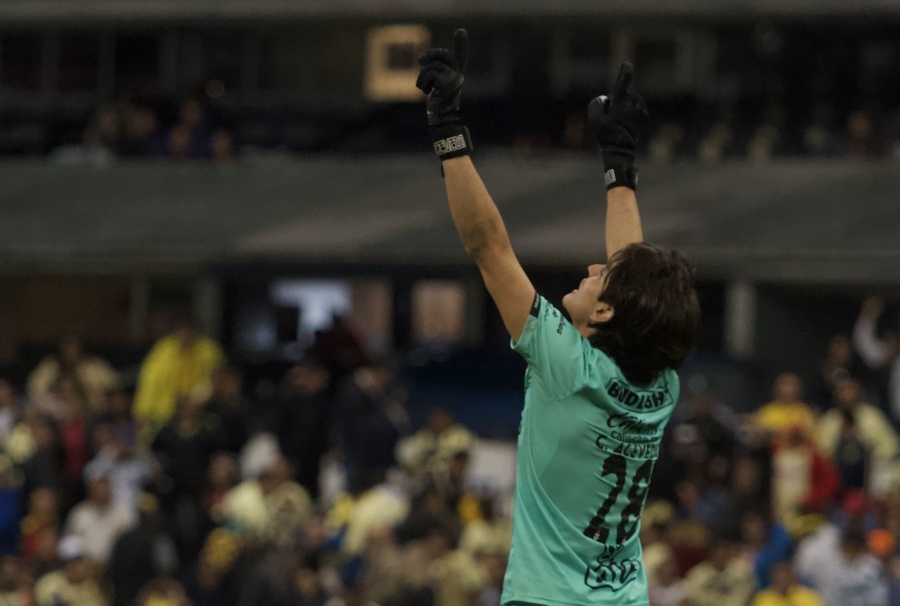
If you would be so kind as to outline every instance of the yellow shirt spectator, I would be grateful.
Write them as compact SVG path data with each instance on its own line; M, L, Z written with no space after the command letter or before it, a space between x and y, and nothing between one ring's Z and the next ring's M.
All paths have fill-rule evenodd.
M761 428L772 433L779 434L793 427L798 427L807 435L812 435L816 424L814 413L809 406L801 402L781 402L773 401L763 406L755 415L756 424Z
M811 407L802 402L802 382L798 376L792 373L783 373L776 378L773 389L773 400L759 409L754 416L754 422L757 427L772 434L779 434L794 427L800 428L806 436L814 436L816 421L816 416Z
M141 366L134 403L134 416L140 422L158 428L170 420L174 413L178 397L187 395L202 400L209 396L212 371L224 361L224 355L218 344L210 338L188 332L180 331L158 341L148 354Z
M806 587L800 585L796 585L783 594L772 589L767 589L759 592L753 600L751 606L824 606L823 602L816 592Z

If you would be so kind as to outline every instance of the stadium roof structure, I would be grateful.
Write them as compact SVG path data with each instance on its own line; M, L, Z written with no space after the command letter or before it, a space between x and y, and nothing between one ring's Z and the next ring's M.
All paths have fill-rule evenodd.
M582 17L591 16L608 18L621 16L742 18L773 17L866 17L873 19L900 15L900 6L893 0L857 0L853 3L842 0L605 0L565 0L554 2L539 0L496 0L486 3L479 0L12 0L0 0L0 20L6 23L136 22L193 20L217 23L296 18L403 19L449 17L510 17L527 18L557 16Z
M226 166L185 163L120 163L107 168L59 166L46 161L6 161L0 165L0 274L58 271L80 273L197 272L216 263L284 263L335 268L376 264L384 266L464 266L468 263L450 220L437 160L429 156L384 156L380 157L262 158ZM803 283L900 283L900 172L896 163L839 160L781 160L763 165L740 163L703 166L698 164L642 165L639 198L647 240L686 251L705 277ZM603 190L600 163L589 154L517 154L487 151L476 157L479 168L506 221L515 249L525 265L582 267L603 258Z

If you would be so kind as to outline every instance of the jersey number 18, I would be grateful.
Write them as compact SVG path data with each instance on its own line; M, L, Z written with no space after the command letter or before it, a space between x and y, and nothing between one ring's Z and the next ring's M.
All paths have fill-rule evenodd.
M624 488L627 480L627 460L621 455L613 454L604 460L601 476L613 475L616 481L615 485L601 505L596 514L591 520L589 526L582 532L586 536L605 545L608 541L611 529L605 524L606 519ZM621 545L633 536L637 528L638 521L653 470L653 459L645 461L635 472L627 493L628 502L621 512L619 521L616 531L617 544Z

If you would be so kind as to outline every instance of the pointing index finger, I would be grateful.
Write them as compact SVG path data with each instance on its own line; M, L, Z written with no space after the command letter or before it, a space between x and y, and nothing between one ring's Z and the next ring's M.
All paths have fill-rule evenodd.
M468 59L469 51L467 30L460 28L455 31L454 36L454 47L455 51L454 55L461 72L465 69Z
M626 61L622 63L614 88L614 94L618 96L622 96L626 94L631 85L634 75L634 69L631 62Z

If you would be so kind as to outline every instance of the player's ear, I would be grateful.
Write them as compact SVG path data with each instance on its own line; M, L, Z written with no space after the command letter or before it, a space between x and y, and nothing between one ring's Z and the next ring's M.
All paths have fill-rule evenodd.
M606 303L601 301L592 312L591 317L591 322L596 323L602 323L610 321L613 317L615 312L613 307Z

